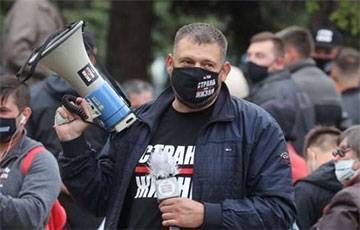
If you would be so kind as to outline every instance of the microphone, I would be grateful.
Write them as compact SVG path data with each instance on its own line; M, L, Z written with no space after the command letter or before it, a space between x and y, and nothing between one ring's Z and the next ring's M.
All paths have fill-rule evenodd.
M151 158L149 160L150 174L155 180L155 188L158 201L160 202L163 200L170 198L180 197L180 192L177 180L175 176L177 173L178 168L177 165L176 160L167 153L160 151L155 151L151 154ZM169 229L172 230L181 230L178 227L170 226Z

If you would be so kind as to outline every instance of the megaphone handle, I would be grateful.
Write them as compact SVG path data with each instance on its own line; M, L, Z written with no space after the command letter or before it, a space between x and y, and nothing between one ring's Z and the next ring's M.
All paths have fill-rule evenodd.
M72 95L64 95L62 98L62 103L65 108L71 112L77 114L82 120L86 121L88 118L88 117L84 110L78 105L76 105L76 97Z

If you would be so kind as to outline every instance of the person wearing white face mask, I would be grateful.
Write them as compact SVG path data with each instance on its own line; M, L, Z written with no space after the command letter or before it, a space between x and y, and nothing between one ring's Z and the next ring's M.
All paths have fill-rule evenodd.
M334 196L329 204L324 210L324 215L311 229L359 229L360 227L360 171L360 125L350 127L339 136L339 146L334 153L335 159L335 174L338 180L343 184L344 188Z

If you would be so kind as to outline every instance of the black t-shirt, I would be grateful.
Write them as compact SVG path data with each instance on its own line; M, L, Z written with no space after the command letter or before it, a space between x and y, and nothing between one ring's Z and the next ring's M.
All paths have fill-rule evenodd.
M167 112L165 112L158 128L142 156L139 160L134 171L127 193L119 223L119 228L136 229L159 229L163 228L162 223L161 213L158 207L158 203L155 190L155 179L149 175L148 159L153 151L160 150L169 154L176 160L178 167L178 173L176 176L179 184L180 196L192 199L192 178L196 139L199 133L209 119L213 106L201 112L187 113L180 113L176 111L170 106Z

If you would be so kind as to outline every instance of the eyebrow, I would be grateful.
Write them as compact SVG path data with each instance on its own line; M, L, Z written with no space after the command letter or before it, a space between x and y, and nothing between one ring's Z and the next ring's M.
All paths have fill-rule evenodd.
M11 111L9 108L4 106L0 106L0 111Z
M196 61L196 59L190 56L186 56L184 57L180 57L179 59L180 61L185 60L189 60ZM207 59L200 60L201 63L208 62L215 64L216 64L216 61L208 59Z

